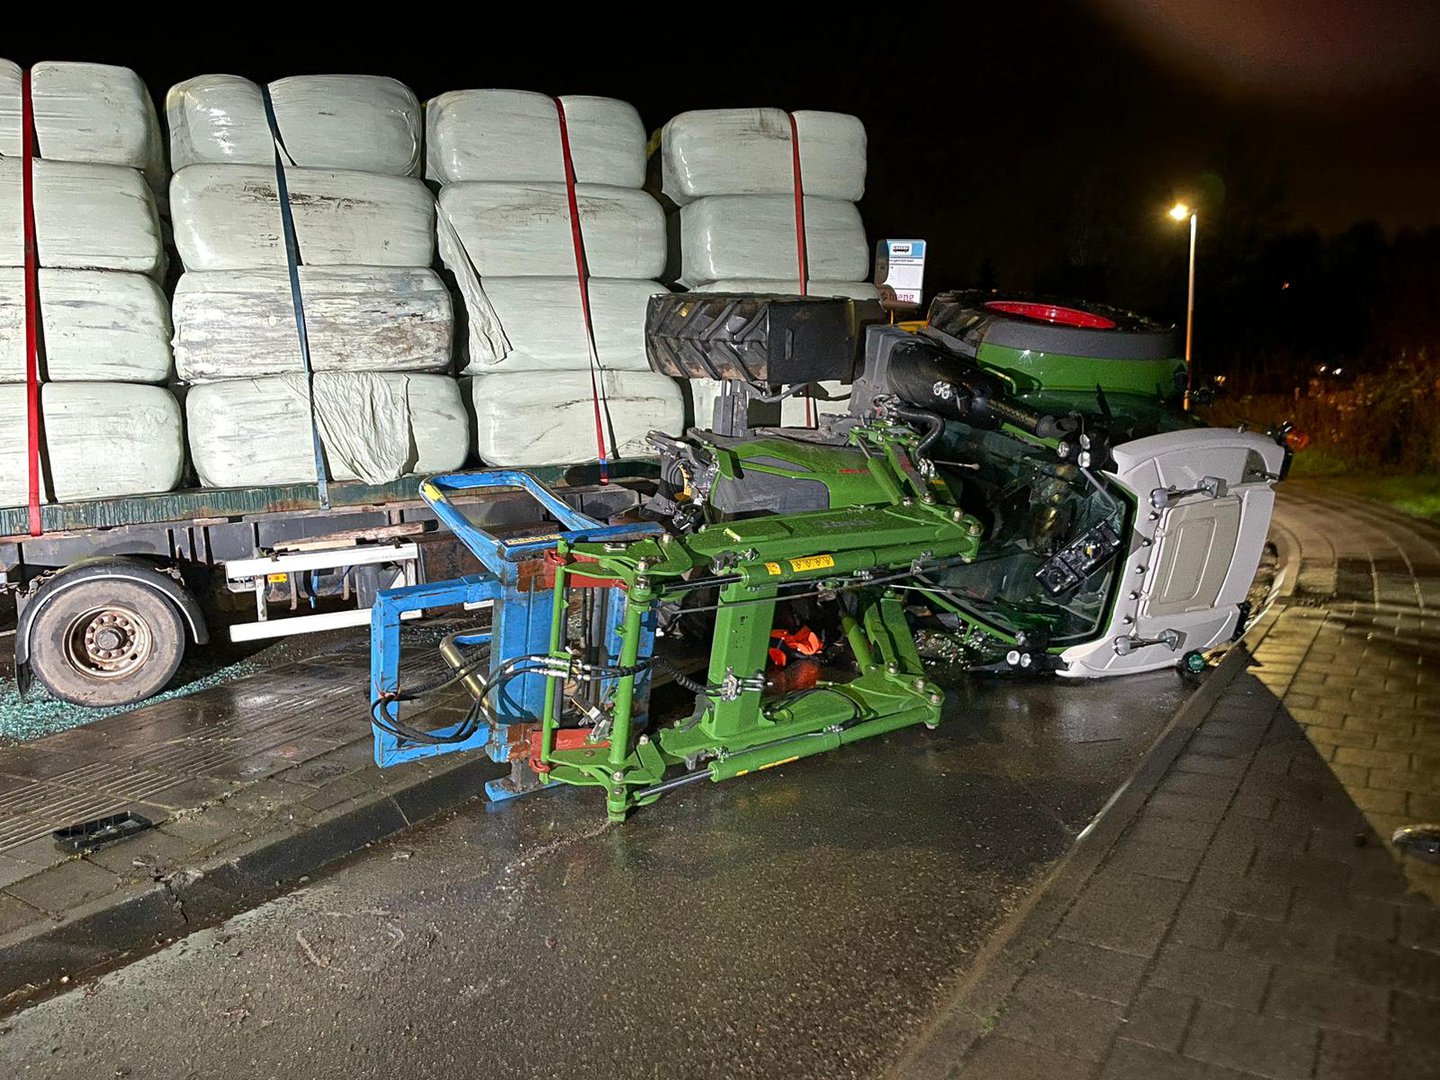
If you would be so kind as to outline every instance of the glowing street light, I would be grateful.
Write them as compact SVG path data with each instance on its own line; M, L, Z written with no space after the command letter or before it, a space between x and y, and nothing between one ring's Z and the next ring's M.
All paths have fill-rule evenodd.
M1185 358L1187 378L1187 386L1184 407L1189 410L1191 393L1193 389L1192 344L1195 289L1195 266L1197 223L1197 212L1184 203L1178 203L1169 210L1169 217L1178 222L1188 219L1190 239L1189 249L1187 307L1185 345Z

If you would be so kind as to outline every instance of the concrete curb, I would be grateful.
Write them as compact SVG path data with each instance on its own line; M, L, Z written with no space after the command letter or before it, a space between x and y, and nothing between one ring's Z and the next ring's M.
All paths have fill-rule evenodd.
M887 1072L887 1080L942 1080L992 1026L1009 994L1164 777L1210 710L1250 662L1250 649L1242 642L1229 649L1213 671L1179 709L1133 773L1102 808L1069 851L1031 892L1027 900L992 937L976 958L969 975L900 1061ZM1253 645L1263 638L1276 619L1274 611L1263 616L1245 637Z
M485 780L493 778L496 767L482 756L457 756L454 760L348 798L307 820L261 835L244 837L193 863L184 863L157 880L135 880L100 896L0 935L0 1014L21 1006L72 979L137 953L150 951L251 906L344 857L481 796Z

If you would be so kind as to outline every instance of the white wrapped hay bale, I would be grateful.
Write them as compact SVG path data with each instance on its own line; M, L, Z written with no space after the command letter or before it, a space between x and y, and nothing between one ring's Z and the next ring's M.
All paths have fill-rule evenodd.
M426 102L426 177L446 184L458 181L500 181L565 182L565 176L557 110L551 96L528 91L502 90L470 90L445 93ZM644 183L647 136L638 112L630 104L607 97L563 96L568 136L577 182L639 188Z
M697 285L691 291L700 292L749 293L801 295L797 278L792 277L786 280L744 279L726 279ZM810 279L807 283L805 295L817 297L840 297L864 300L879 300L880 291L871 282L818 280Z
M441 228L441 256L458 277L466 271L481 276L574 276L576 267L566 188L563 183L487 183L466 182L446 185L439 194L439 210L463 250L447 249L445 226ZM577 203L590 274L597 277L652 279L663 274L666 253L665 224L661 206L644 191L599 184L578 184Z
M692 287L716 280L756 278L782 280L792 278L798 271L794 199L787 195L763 196L708 196L681 208L681 280ZM860 281L866 277L869 263L867 243L859 211L852 203L808 196L804 199L807 275L817 280Z
M511 348L501 359L482 360L484 342L471 341L469 373L589 368L590 359L578 281L572 278L487 278L484 283L485 293ZM601 366L608 370L648 371L644 333L647 305L651 296L668 291L657 282L594 278L588 282L596 349Z
M171 375L170 308L162 290L145 275L105 271L40 269L38 280L44 347L42 377L49 381L102 381L152 383L164 382ZM26 348L23 268L0 268L0 383L26 381Z
M40 62L32 68L32 95L38 155L50 160L113 165L142 170L153 187L164 183L164 151L155 109L145 85L134 71L118 66L76 62ZM0 59L0 157L18 157L22 151L22 68L10 61Z
M771 108L692 111L672 118L662 130L662 192L680 205L708 195L794 195L792 131L787 113ZM866 134L863 124L854 116L830 112L798 111L794 114L799 138L803 190L807 195L856 202L863 196L866 172Z
M159 275L164 264L160 221L153 195L138 172L126 167L38 159L33 163L35 183L34 196L37 242L42 267L117 270ZM24 266L24 240L21 161L0 157L0 266Z
M468 395L474 414L477 452L484 462L496 466L533 466L594 461L597 452L591 379L589 371L557 371L540 378L524 372L476 375L468 380ZM607 433L607 445L620 458L648 455L644 440L652 429L679 435L684 419L684 403L677 381L651 372L609 371L601 373L614 444Z
M392 78L365 75L318 75L284 78L269 84L286 163L302 167L356 170L400 176L418 176L421 168L421 107L412 90ZM172 86L165 100L173 170L199 163L273 165L275 148L265 114L259 85L236 75L203 75Z
M449 367L453 324L451 297L438 275L429 269L412 268L303 266L299 269L312 367L317 371L356 371L443 372ZM178 377L191 383L227 378L264 376L303 371L287 270L278 268L188 272L179 279L174 296L175 356Z
M314 377L315 411L330 479L382 483L412 472L428 473L457 469L464 463L469 447L469 420L455 379L442 375L319 372ZM185 406L192 462L203 486L221 487L314 482L315 470L306 382L301 374L268 378L240 379L201 384L187 390Z
M45 473L50 477L52 500L59 502L155 493L172 490L181 480L184 458L181 412L174 396L163 387L113 383L50 383L41 388ZM26 387L22 384L0 385L0 506L24 505L28 499Z
M430 266L434 252L434 199L422 180L343 170L289 168L286 175L301 258L306 265ZM274 170L264 166L199 164L180 169L171 180L170 199L175 241L186 270L230 270L287 265Z

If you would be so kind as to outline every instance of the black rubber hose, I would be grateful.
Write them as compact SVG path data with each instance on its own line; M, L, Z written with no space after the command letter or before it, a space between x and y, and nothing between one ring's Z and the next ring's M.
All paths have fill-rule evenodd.
M945 420L939 413L906 405L897 405L891 409L892 414L899 419L922 428L925 434L915 448L915 457L926 458L930 449L944 434Z
M653 657L652 666L661 668L670 672L673 681L682 688L694 694L708 696L714 693L714 689L687 676L680 668L665 657Z

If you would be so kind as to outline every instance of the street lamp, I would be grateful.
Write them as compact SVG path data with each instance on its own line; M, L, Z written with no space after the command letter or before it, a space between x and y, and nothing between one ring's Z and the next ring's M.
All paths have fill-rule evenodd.
M1190 240L1189 247L1185 355L1187 381L1184 408L1189 410L1193 385L1192 348L1194 301L1195 297L1195 266L1197 223L1197 212L1183 203L1178 203L1169 210L1169 216L1177 222L1184 221L1188 216Z

